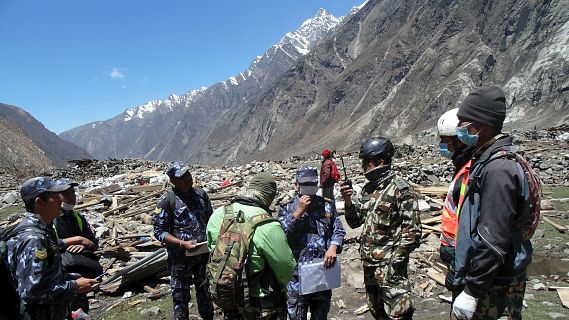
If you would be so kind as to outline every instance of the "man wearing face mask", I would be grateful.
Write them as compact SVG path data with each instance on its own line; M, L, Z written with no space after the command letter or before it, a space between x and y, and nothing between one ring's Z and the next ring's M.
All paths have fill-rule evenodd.
M76 278L64 272L61 263L60 251L51 225L53 220L60 215L61 203L60 192L66 190L66 186L58 185L51 179L46 177L36 177L23 182L20 191L21 197L25 205L27 213L14 231L14 235L6 242L7 260L15 287L21 303L19 307L20 313L17 319L52 320L70 319L71 315L68 309L69 303L80 293L84 294L92 290L97 280L83 277ZM5 298L7 292L2 292ZM6 311L1 309L2 314Z
M532 248L529 238L523 236L526 225L518 223L531 213L528 181L519 162L509 157L492 157L499 151L515 152L511 137L501 132L506 113L505 94L498 86L487 86L478 89L467 96L459 108L457 116L460 121L457 128L457 136L464 144L475 147L468 182L464 199L459 205L459 223L456 241L456 270L455 285L465 285L464 289L453 303L453 313L459 319L497 319L506 316L510 319L521 319L522 302L525 290L527 265L531 262Z
M62 201L61 208L61 213L53 222L52 226L60 248L65 251L61 254L62 264L65 272L70 273L76 273L88 278L95 278L103 272L103 267L98 263L99 258L93 253L98 247L98 240L84 216L74 209L76 202L76 195L75 188L78 184L66 178L55 180L55 184L67 188L60 195ZM88 300L85 294L79 294L71 306L73 311L82 308L85 312L89 313L89 305Z
M318 188L318 173L315 167L302 167L297 170L295 184L298 195L280 208L279 217L287 236L288 242L297 263L311 260L315 258L323 258L325 268L331 268L336 262L336 256L341 250L345 233L342 223L337 214L334 202L316 195ZM307 312L310 307L311 318L316 320L327 319L332 293L331 289L304 295L299 294L300 288L298 268L298 263L292 278L288 285L288 298L287 303L288 317L293 320L302 319L307 319Z
M368 138L361 146L359 156L362 160L362 167L365 176L369 181L352 201L352 186L344 182L340 190L344 199L346 221L351 228L357 228L363 224L360 249L364 270L364 277L369 309L375 319L412 319L414 309L407 269L410 253L419 246L421 231L417 200L415 192L408 182L396 175L391 166L395 151L391 141L384 137Z
M455 270L454 266L455 254L455 237L457 229L458 221L456 213L459 201L464 196L465 188L460 188L468 178L472 153L472 147L468 147L460 141L456 135L456 128L459 122L457 117L458 107L444 113L439 119L437 123L437 129L440 140L439 146L439 150L442 156L452 160L455 169L452 181L449 187L444 203L441 221L440 252L440 257L442 261L446 263L448 271L445 280L445 287L452 292L453 301L463 288L457 288L453 285Z
M190 172L190 168L183 162L175 162L165 172L174 186L172 190L164 194L158 201L153 220L155 237L167 245L168 257L168 267L170 272L173 303L173 318L179 320L189 320L190 288L192 284L195 286L198 311L202 319L209 320L213 319L213 305L211 300L208 296L208 285L206 277L206 267L209 256L206 249L204 253L189 256L185 253L201 250L200 246L205 246L206 240L206 226L213 212L211 204L207 195L202 189L193 187L193 178Z

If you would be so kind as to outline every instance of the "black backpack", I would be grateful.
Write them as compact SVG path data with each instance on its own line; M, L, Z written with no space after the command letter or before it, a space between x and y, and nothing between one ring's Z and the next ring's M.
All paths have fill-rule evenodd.
M0 288L7 288L4 290L4 298L0 299L0 310L2 310L2 315L0 315L0 320L9 319L19 319L19 314L20 300L16 290L16 284L11 275L12 275L11 269L8 263L7 246L7 241L16 235L21 231L28 228L32 228L36 232L44 232L28 222L28 224L18 224L4 229L0 229Z

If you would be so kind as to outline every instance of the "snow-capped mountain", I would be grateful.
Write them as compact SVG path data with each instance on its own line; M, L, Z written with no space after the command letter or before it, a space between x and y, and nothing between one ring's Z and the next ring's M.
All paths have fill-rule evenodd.
M252 160L280 159L294 155L308 155L324 147L339 150L353 150L366 136L383 135L412 141L413 135L433 128L437 118L445 111L457 106L469 92L482 85L495 84L503 87L507 98L507 128L546 127L569 121L569 36L569 3L565 0L536 1L532 0L459 0L455 1L427 0L370 0L337 23L324 10L296 31L288 34L277 44L255 59L248 70L193 95L190 102L156 103L98 124L96 130L75 129L65 133L65 137L85 147L98 157L137 157L168 160L188 160L192 162L236 162ZM319 41L309 41L314 33L306 33L301 29L317 21L327 21L316 25L329 25ZM185 106L184 112L167 111Z
M312 48L329 34L341 21L325 10L321 8L314 17L305 21L297 30L288 33L276 44L271 47L262 55L255 58L248 69L222 82L180 95L172 94L167 99L150 101L143 105L128 109L121 114L109 120L90 123L62 133L60 137L83 146L97 158L106 158L137 157L168 160L177 159L181 155L176 151L168 151L159 145L165 141L164 135L187 136L181 144L187 148L190 144L193 136L202 132L207 124L211 124L220 114L236 109L245 104L250 97L266 90L300 58L308 53Z

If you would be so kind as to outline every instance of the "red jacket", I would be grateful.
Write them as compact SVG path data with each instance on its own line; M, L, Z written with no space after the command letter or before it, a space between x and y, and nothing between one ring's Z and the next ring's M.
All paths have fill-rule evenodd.
M336 182L331 178L332 166L336 166L332 158L330 157L325 159L322 163L320 174L320 187L323 188L327 188L333 186Z

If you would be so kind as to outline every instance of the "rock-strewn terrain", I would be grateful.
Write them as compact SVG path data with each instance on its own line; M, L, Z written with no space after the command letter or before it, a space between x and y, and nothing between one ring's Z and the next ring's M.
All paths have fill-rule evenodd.
M104 319L119 312L117 306L131 314L129 318L144 318L151 314L153 319L167 319L171 317L169 287L164 271L165 256L161 244L153 239L151 220L156 201L166 186L167 180L163 172L169 163L134 159L99 161L91 160L76 161L64 169L58 169L53 172L56 177L69 177L79 182L80 210L85 213L100 241L101 262L112 274L103 281L102 291L91 297L92 316ZM449 309L447 300L450 294L439 284L446 268L438 260L438 225L440 221L441 203L452 172L450 164L436 153L435 147L398 145L394 169L417 185L424 237L421 246L411 256L409 271L417 307L415 319L445 319ZM543 290L551 286L569 286L569 264L562 260L569 252L569 237L558 232L546 219L553 220L560 227L569 232L568 196L560 197L548 191L542 202L543 219L533 239L536 248L525 300L533 307L524 309L524 316L530 312L542 316L563 314L557 298ZM302 165L320 165L316 157L306 158L295 157L275 162L253 161L242 166L220 167L209 165L191 165L196 184L207 190L216 209L241 192L252 175L262 171L271 172L277 179L279 193L273 207L276 211L279 202L285 202L295 194L293 183L295 169ZM514 132L515 142L533 164L548 189L561 186L569 187L569 126L541 130ZM343 253L340 257L342 265L342 287L334 290L331 319L371 319L365 308L365 291L363 285L363 274L358 249L358 238L362 229L351 229L344 223L347 232ZM20 180L6 176L12 185L2 185L0 189L0 212L3 212L0 226L15 223L22 214L16 213L7 216L4 212L22 212L22 207L17 190ZM359 190L365 183L356 154L343 154L349 177L353 180L355 189ZM336 206L342 213L343 203L341 197L336 193ZM536 305L547 305L547 312L534 311ZM192 314L197 315L196 305L192 304Z

